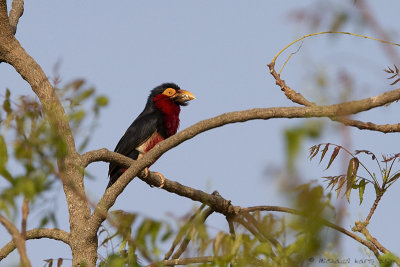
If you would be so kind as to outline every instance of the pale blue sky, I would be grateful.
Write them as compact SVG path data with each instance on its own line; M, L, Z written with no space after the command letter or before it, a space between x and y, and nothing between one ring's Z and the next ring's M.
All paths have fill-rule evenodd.
M311 33L311 29L295 22L291 17L295 8L304 7L313 8L318 1L253 1L115 1L50 1L38 0L25 2L25 12L19 23L17 37L25 48L37 61L49 76L53 75L54 66L59 61L62 83L82 77L100 93L109 96L110 104L103 112L88 149L108 148L112 150L126 129L143 108L150 89L164 82L175 82L198 98L181 111L181 130L201 120L226 112L259 107L294 106L280 91L270 75L266 66L280 49L300 36ZM277 179L265 174L266 167L271 165L284 166L283 129L302 124L304 120L283 120L255 121L227 126L204 133L166 153L151 169L183 184L210 192L217 190L226 198L241 206L264 205L289 205L283 197ZM345 36L336 39L331 36L321 36L305 40L301 50L289 62L282 75L291 87L318 101L318 95L313 87L314 75L320 69L332 74L330 95L337 97L341 84L335 81L338 68L344 68L357 77L355 84L359 90L352 95L357 99L381 93L390 88L382 69L394 63L382 51L380 44L372 41ZM119 198L113 208L140 213L158 219L165 218L168 211L180 217L197 203L148 186L135 179ZM370 231L389 249L400 254L396 231L398 216L397 205L400 201L398 185L394 185L384 197L371 222ZM382 134L352 129L350 133L352 145L351 149L369 149L377 153L398 153L397 134ZM67 246L56 241L28 241L28 253L34 266L43 266L46 258L71 257ZM399 32L397 32L399 3L394 0L372 7L380 22L393 34L395 42L400 42ZM7 64L0 64L0 93L9 87L14 94L32 94L26 83ZM92 200L98 200L107 184L107 163L95 163L89 169L96 179L86 181L87 191ZM307 148L315 143L309 142L304 149L304 157L298 162L304 181L339 173L338 169L323 173L323 167L306 159ZM354 193L347 217L342 226L349 229L355 220L366 216L373 199L366 196L374 193L371 187L366 192L364 204L360 207ZM357 117L384 123L396 121L399 109L394 105ZM362 258L361 245L343 236L344 248L339 257ZM66 208L61 190L58 185L60 197L58 203L60 227L67 230ZM208 224L221 229L227 229L223 216L213 214ZM326 134L318 142L344 143L339 135ZM0 266L7 266L19 259L15 251L10 258L2 262ZM353 26L345 30L372 35L362 27ZM0 229L0 246L9 241L7 234ZM33 228L39 217L33 212L28 228ZM286 58L287 54L280 59L279 67ZM340 1L338 5L345 6L345 1ZM338 124L330 123L331 130Z

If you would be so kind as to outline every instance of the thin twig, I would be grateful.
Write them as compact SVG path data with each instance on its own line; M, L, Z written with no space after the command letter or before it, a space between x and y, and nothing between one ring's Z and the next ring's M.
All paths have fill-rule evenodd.
M164 260L168 260L183 237L187 230L189 226L197 216L203 210L205 206L205 204L202 204L192 215L186 223L179 231L174 240L169 251L165 254L164 259Z
M351 232L322 218L315 218L313 219L318 219L320 222L326 226L338 231L348 236L367 247L374 253L377 258L379 257L379 253L376 247L369 242L365 240ZM271 211L282 212L308 217L307 214L305 214L297 210L289 208L277 206L253 206L255 207L243 208L241 209L240 213L246 212L261 211Z
M337 114L332 116L328 116L331 120L336 121L344 125L348 126L355 127L361 130L365 130L378 131L384 133L391 133L400 131L400 124L387 124L381 125L370 122L363 122L358 120L354 120L347 118L343 116L339 116ZM307 107L318 106L314 103L309 101L300 93L298 93L287 85L284 80L281 79L280 75L276 72L275 68L275 63L273 60L268 66L271 74L274 78L278 86L279 86L286 96L289 99L293 102ZM372 102L374 98L370 98Z
M227 223L228 221L229 231L231 236L234 240L236 237L235 230L234 226L233 219L232 217L227 217L226 215Z
M394 255L394 258L397 265L400 266L400 258L396 256L390 251L384 247L383 246L379 241L370 234L364 223L360 221L356 221L355 224L355 226L351 229L354 231L356 231L362 233L370 243L372 243L377 249L386 254L386 253Z
M6 218L0 214L0 222L6 229L12 237L12 239L15 245L16 246L20 256L20 262L22 266L26 267L30 267L32 265L31 264L26 252L25 240L21 235L18 230L13 223Z
M368 215L363 223L365 226L365 227L369 224L370 220L376 209L378 204L381 199L382 195L383 194L379 192L372 206Z
M196 230L195 225L193 225L191 230L190 233L188 233L182 242L180 246L176 252L172 255L172 259L178 259L183 253L186 249L189 243L193 237L196 232ZM201 223L203 224L208 217L214 212L211 208L206 209L201 215L199 223Z
M249 213L243 213L243 214L249 223L251 223L257 230L260 235L261 235L279 250L283 251L282 248L282 247L278 241L265 231L264 227L260 225L260 223Z

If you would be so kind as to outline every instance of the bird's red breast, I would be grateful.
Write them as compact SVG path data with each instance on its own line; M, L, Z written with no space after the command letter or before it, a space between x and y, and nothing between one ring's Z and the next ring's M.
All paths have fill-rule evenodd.
M138 147L136 148L139 152L143 154L146 153L155 146L155 145L165 139L157 132L154 132L145 142Z
M179 125L180 121L179 118L180 110L180 106L175 103L169 98L162 94L158 94L160 95L155 96L153 101L157 109L161 111L163 114L163 123L168 137L173 135L177 132Z

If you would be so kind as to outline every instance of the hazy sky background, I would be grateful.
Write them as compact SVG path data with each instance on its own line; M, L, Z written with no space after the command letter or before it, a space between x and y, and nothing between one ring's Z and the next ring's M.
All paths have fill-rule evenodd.
M321 5L322 1L172 1L110 1L51 1L37 0L25 2L25 12L18 26L17 37L23 46L50 77L54 76L54 67L58 62L63 85L77 78L83 78L99 92L110 97L110 104L102 113L97 127L91 134L93 139L87 150L105 147L112 150L129 125L143 109L150 89L164 82L175 82L195 95L197 99L181 110L181 130L201 120L227 112L258 107L294 106L277 87L266 66L280 49L298 37L317 31L329 30L327 22L315 30L295 20L293 12L301 8L310 10L352 8L344 1L332 1L335 5ZM279 180L267 170L285 165L284 129L304 124L306 120L290 119L254 121L226 126L206 132L166 153L150 170L162 172L165 177L207 192L218 190L222 196L241 206L268 205L290 206ZM390 89L386 74L381 70L394 63L384 52L380 43L350 36L319 36L305 40L300 51L291 58L281 75L289 85L314 101L339 102L343 87L338 78L339 70L345 70L355 77L354 85L357 90L351 93L351 100L379 94ZM139 213L157 219L168 218L167 212L180 217L199 204L147 185L135 178L118 199L113 208ZM400 186L396 183L383 198L371 221L370 232L388 249L400 255L397 237L399 192ZM325 120L328 124L327 130L320 140L313 140L304 147L298 165L302 180L309 181L323 176L339 174L341 165L339 160L332 170L324 172L324 166L307 159L308 148L317 143L327 142L343 144L343 139L337 130L338 124ZM399 152L397 134L383 134L350 129L350 149L368 149L379 155ZM69 248L64 243L42 239L27 242L28 254L34 266L43 266L46 258L71 258ZM392 36L394 42L400 43L398 13L400 3L393 0L381 5L368 0L378 21ZM351 204L344 204L348 211L342 226L350 230L355 220L365 218L374 199L374 191L371 186L366 190L364 203L359 207L357 194L353 192ZM0 67L0 95L9 87L13 95L32 93L28 86L10 66L3 63ZM107 174L108 163L95 163L88 170L96 178L86 181L88 195L94 202L100 198L108 182ZM384 123L398 122L399 107L395 104L356 117L369 121ZM362 245L342 235L342 248L338 258L366 258ZM63 193L58 184L59 197L57 203L59 227L68 231L67 210ZM327 73L328 77L329 91L319 92L315 81L316 73ZM228 230L224 216L213 214L207 222L213 228ZM344 30L367 35L377 35L358 24L355 16L354 22ZM34 210L29 218L28 229L35 228L40 217ZM7 266L18 261L18 255L16 251L0 265ZM11 240L2 227L0 233L0 246ZM278 62L278 69L289 54L299 47L294 45Z

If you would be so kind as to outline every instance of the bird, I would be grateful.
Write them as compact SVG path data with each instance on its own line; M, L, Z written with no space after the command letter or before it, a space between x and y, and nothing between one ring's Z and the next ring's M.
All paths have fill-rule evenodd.
M195 99L194 95L188 91L181 89L176 83L164 83L152 89L149 95L144 109L128 128L125 133L119 141L114 150L116 152L136 160L141 158L144 154L154 147L158 143L167 138L173 135L177 132L180 122L179 118L180 110L180 106L184 106L188 105L188 101ZM126 169L111 161L108 172L109 180L107 188L113 185ZM144 169L148 174L148 168Z

